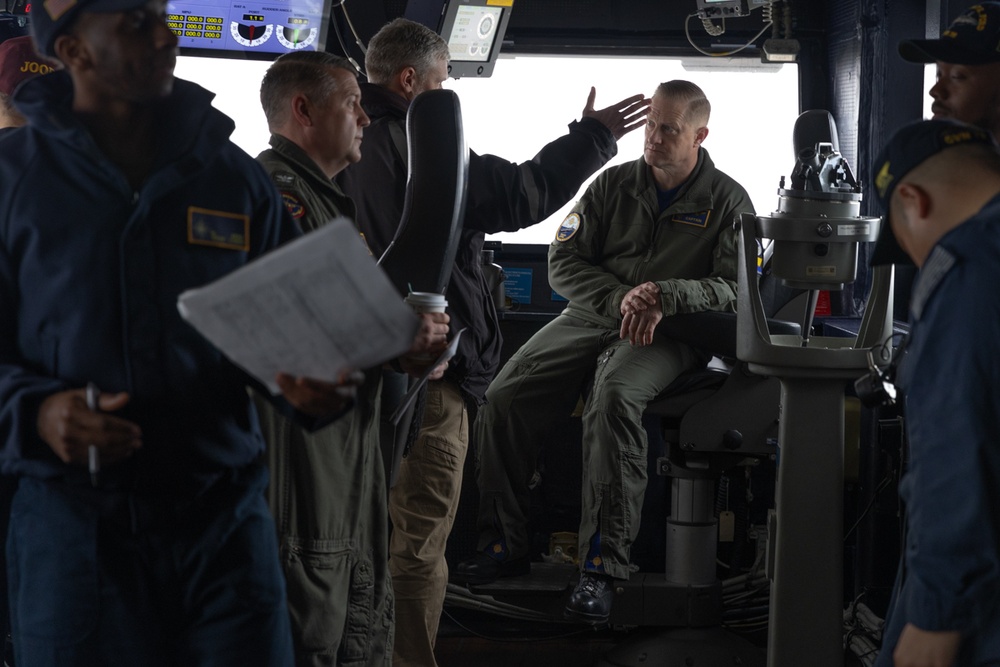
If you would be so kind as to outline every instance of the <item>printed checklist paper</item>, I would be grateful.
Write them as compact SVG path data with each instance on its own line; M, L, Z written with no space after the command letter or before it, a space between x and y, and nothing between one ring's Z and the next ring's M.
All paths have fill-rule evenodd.
M336 381L342 371L370 368L405 353L410 348L420 322L370 256L351 221L339 217L327 225L285 245L206 286L183 292L177 300L181 316L233 361L268 387L276 395L279 391L274 378L279 372L331 382Z

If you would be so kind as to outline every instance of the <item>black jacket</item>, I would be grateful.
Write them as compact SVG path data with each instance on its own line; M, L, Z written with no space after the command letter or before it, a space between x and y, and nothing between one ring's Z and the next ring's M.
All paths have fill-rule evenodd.
M609 129L594 119L570 123L570 132L548 144L530 161L518 165L495 156L470 153L467 205L456 261L446 295L452 330L466 328L456 356L450 363L445 377L459 385L467 398L479 404L498 367L502 344L497 314L481 266L480 256L486 234L520 229L542 221L574 197L585 180L617 153L617 144ZM408 165L392 136L404 137L408 101L384 88L362 82L362 105L373 122L365 131L360 162L347 168L336 177L347 195L357 203L357 222L374 255L378 258L391 242L402 214Z

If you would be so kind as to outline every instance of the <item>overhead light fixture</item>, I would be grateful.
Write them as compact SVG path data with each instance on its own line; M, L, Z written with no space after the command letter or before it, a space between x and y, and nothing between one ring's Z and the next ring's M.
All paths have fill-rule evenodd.
M762 48L762 61L766 62L785 63L796 62L800 51L800 45L798 39L780 39L772 38L764 41Z

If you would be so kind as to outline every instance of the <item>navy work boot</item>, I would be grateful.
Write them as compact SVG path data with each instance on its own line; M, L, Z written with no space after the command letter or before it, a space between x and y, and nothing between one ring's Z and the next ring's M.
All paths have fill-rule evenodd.
M583 571L578 582L566 605L564 613L565 618L595 625L607 623L610 613L614 591L614 580L611 576L587 571Z
M459 563L452 573L451 579L456 583L470 585L483 585L491 583L502 577L525 575L530 573L530 562L528 557L508 558L503 556L495 557L486 552L480 551L471 558Z

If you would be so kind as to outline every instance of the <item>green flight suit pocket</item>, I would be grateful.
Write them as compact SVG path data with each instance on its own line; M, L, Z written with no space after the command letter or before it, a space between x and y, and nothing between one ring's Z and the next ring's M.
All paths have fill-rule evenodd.
M366 663L371 650L372 629L374 624L374 566L369 556L356 553L349 540L292 540L283 546L283 561L288 591L289 609L300 663L304 658L308 665L342 665Z

